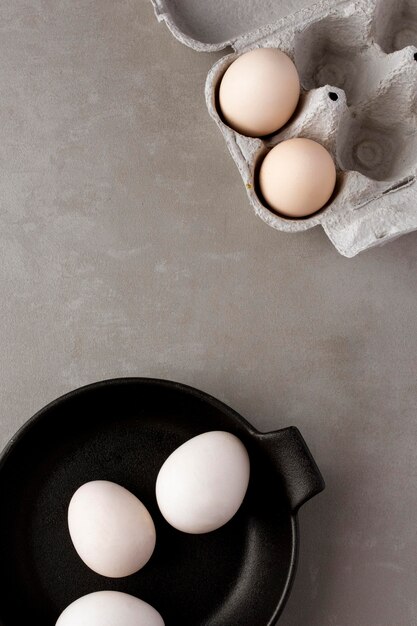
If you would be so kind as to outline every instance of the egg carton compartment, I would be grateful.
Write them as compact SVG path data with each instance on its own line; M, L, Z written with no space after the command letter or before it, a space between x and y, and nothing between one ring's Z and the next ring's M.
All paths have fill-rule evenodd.
M417 102L417 65L414 48L408 48L398 53L394 53L385 60L392 62L395 58L395 63L391 69L387 67L385 75L386 79L373 94L371 89L367 99L351 107L349 116L344 121L340 129L340 139L338 147L338 161L343 169L358 171L376 181L399 182L414 172L417 167L417 126L416 122Z
M375 40L386 53L394 52L409 46L417 46L417 4L415 0L386 0L378 5L375 16L373 32L373 36Z
M414 0L323 0L313 5L305 0L291 2L301 10L281 18L282 3L263 1L258 3L234 2L194 2L190 0L164 1L152 0L159 19L164 20L181 41L198 50L219 50L231 45L233 51L219 60L209 72L206 83L206 100L209 112L219 127L245 184L250 202L257 215L273 228L288 232L297 232L321 225L339 252L348 257L417 229L417 20L417 5ZM218 105L218 89L226 69L241 54L258 47L276 47L292 57L299 73L302 89L299 106L288 124L274 135L264 138L250 138L237 133L223 122ZM294 219L283 217L268 207L259 191L257 180L260 164L269 150L282 141L295 137L304 137L318 141L330 151L337 165L337 185L332 198L322 210L306 218ZM257 28L244 30L249 24Z
M309 90L328 85L336 86L344 90L349 104L359 97L363 80L368 74L369 64L372 58L367 43L369 39L370 23L369 15L362 10L357 12L344 14L332 13L307 26L301 31L294 34L294 46L293 51L294 61L298 70L303 88Z

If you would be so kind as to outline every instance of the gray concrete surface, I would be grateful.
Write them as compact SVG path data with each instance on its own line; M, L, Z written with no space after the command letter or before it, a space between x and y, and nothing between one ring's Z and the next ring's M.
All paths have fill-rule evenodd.
M148 0L3 0L0 9L0 122L1 203L0 220L1 445L42 405L72 388L106 377L129 375L164 376L197 386L228 402L263 430L294 424L302 430L327 480L327 491L304 507L300 515L302 538L299 574L281 626L415 626L417 622L417 445L417 245L416 232L351 260L340 257L319 228L293 236L273 231L256 218L249 207L239 175L204 104L203 87L207 71L219 55L195 53L177 43L165 28L157 24Z

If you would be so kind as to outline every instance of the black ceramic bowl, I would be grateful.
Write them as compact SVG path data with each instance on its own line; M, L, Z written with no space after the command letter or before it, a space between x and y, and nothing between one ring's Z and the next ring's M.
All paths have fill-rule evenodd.
M79 597L98 590L116 590L130 593L150 603L162 614L167 626L265 626L275 624L287 599L296 569L298 541L297 510L306 501L324 488L323 479L298 430L293 427L266 434L258 432L229 407L200 391L169 381L134 378L103 381L77 390L54 401L29 420L11 441L0 458L0 626L53 626L64 608ZM167 524L158 511L154 491L158 470L171 452L189 438L209 430L226 430L238 436L247 447L251 461L251 480L244 503L235 517L220 530L204 535L189 535L178 532ZM129 489L142 500L152 514L157 530L157 547L149 563L135 575L117 580L104 578L90 571L78 557L71 543L67 527L67 510L71 495L85 482L98 479L113 481Z

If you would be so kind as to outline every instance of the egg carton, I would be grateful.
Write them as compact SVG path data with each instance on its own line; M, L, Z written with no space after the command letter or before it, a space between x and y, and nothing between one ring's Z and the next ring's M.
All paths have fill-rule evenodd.
M177 39L197 51L219 51L230 47L233 51L219 60L209 72L206 84L206 99L208 110L220 129L245 184L250 202L257 215L270 226L280 231L297 232L321 225L338 251L348 257L417 229L417 0L322 0L313 5L306 0L259 0L255 2L240 0L151 0L159 20L164 21ZM258 47L275 47L287 53L293 60L298 70L302 87L300 103L293 117L282 130L266 138L248 138L234 131L223 122L218 108L218 88L226 69L241 54ZM282 141L293 137L305 137L318 141L330 151L336 163L338 174L335 192L330 201L320 212L302 219L290 219L279 215L266 205L258 190L257 177L259 166L269 150Z

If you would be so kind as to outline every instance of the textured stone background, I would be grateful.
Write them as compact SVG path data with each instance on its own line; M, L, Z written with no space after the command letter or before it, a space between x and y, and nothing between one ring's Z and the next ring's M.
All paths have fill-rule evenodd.
M203 88L207 72L218 55L198 54L182 46L155 20L149 0L2 0L0 11L0 124L1 203L0 220L1 446L40 406L72 388L101 378L124 375L149 375L171 378L200 387L229 403L263 430L294 424L302 430L327 480L327 491L305 507L300 514L302 537L299 574L281 626L416 626L417 620L416 582L417 442L417 232L351 260L340 257L320 229L290 236L267 228L252 212L236 168L204 105Z

